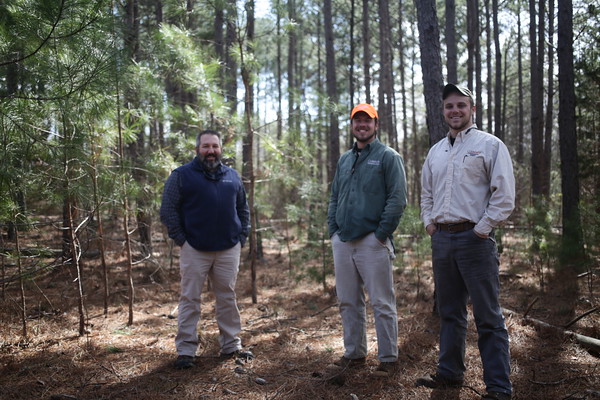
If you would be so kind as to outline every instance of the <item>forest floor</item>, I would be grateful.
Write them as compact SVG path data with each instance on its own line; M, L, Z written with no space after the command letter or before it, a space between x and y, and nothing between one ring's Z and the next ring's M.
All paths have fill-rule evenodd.
M437 356L438 318L433 312L433 289L430 263L426 257L416 257L409 245L401 250L395 262L395 276L399 322L399 360L397 370L392 377L383 378L372 375L378 363L372 311L368 311L369 354L366 367L343 370L331 364L343 354L341 324L333 289L333 276L328 276L325 287L308 276L309 266L317 271L332 260L319 249L307 249L294 242L291 247L276 240L264 241L264 258L257 263L257 304L252 303L250 266L245 253L238 280L237 291L243 326L241 334L244 346L255 354L254 360L218 359L218 331L214 318L214 297L209 290L204 295L200 325L201 344L198 350L198 366L187 371L173 368L179 279L177 248L170 259L164 240L156 240L153 259L134 266L135 301L133 307L133 325L127 326L129 312L125 253L122 241L113 239L107 251L110 268L108 314L103 313L103 278L98 257L83 259L86 333L80 337L76 280L72 268L58 267L25 281L28 339L23 339L18 284L5 285L0 303L0 399L7 399L420 399L478 399L485 391L475 329L470 313L467 344L465 386L447 391L432 391L414 384L418 377L434 372ZM531 319L562 326L600 303L598 270L573 284L546 270L543 275L527 262L516 239L507 234L501 259L502 302L511 341L513 399L600 399L600 358L557 329L537 326ZM600 338L600 315L595 311L580 320L568 329L583 335ZM44 237L32 235L22 245L23 249L40 247ZM16 267L13 260L3 259L7 282ZM24 268L36 268L34 262L25 260Z

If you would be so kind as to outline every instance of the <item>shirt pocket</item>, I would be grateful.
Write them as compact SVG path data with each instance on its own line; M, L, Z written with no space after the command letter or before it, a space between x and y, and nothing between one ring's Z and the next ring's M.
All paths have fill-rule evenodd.
M367 165L365 171L364 175L361 177L362 181L362 188L363 192L371 194L380 194L385 192L385 183L383 177L383 171L381 165Z
M478 184L487 182L487 176L485 166L485 161L483 155L470 155L468 154L463 157L463 161L461 165L461 182L469 184Z

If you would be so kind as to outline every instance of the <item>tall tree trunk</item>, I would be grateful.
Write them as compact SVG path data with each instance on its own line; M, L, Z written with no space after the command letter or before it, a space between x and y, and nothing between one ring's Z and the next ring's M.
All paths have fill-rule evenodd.
M518 96L517 123L517 139L516 164L519 165L523 165L524 161L524 95L523 72L523 66L522 61L523 57L522 50L522 31L520 2L516 2L518 6L517 11L517 66L518 76L518 86L517 90Z
M380 55L380 78L378 91L379 95L379 104L378 109L379 121L379 135L381 140L386 133L389 146L397 150L398 149L397 134L393 121L394 87L392 68L393 61L392 56L391 29L389 15L389 9L387 0L379 0L378 4L379 18L379 33Z
M222 1L214 1L215 12L214 23L213 25L214 37L213 36L216 57L219 62L225 63L225 38L224 34L225 14ZM226 71L224 68L220 68L219 77L221 89L225 90L226 86Z
M458 54L456 39L456 30L455 26L456 22L456 7L455 0L445 0L445 36L447 59L447 70L448 74L447 78L447 82L452 83L458 83L457 64Z
M287 62L288 102L288 129L294 138L300 133L292 131L296 125L295 119L298 117L295 114L297 98L297 93L298 89L296 86L296 58L298 54L297 43L297 33L295 28L290 28L288 36L288 58ZM296 13L295 0L288 0L288 17L290 21L296 21Z
M487 126L481 125L479 128L492 133L493 121L493 112L494 108L493 95L494 80L492 78L494 75L492 68L492 21L490 6L490 0L485 0L484 4L485 16L485 26L486 60L486 73L487 77L485 87L486 85L486 92L487 96L485 109L487 118Z
M283 131L282 104L283 99L282 90L282 54L281 31L281 27L280 0L277 0L276 7L276 14L277 54L276 76L277 86L277 137L278 141L281 140Z
M549 0L548 7L548 60L547 65L548 69L547 88L547 105L545 118L544 141L543 176L543 194L546 198L550 198L551 175L552 155L552 139L554 123L554 61L554 48L555 44L554 39L554 0Z
M494 100L494 134L499 138L504 141L504 137L502 111L502 57L499 36L500 38L500 30L498 22L498 0L492 0L493 26L493 30L495 53L495 69Z
M322 41L322 18L317 18L317 79L318 87L322 88L326 86L326 83L323 78ZM320 88L318 97L317 116L318 126L317 131L318 143L323 143L329 139L324 137L324 127L326 118L324 108L324 99L325 95ZM323 155L328 152L317 151L317 165L320 166L317 170L318 182L320 182L325 192L328 184L327 177L329 173L328 157ZM327 168L322 168L322 166L327 164ZM329 149L329 143L325 146ZM322 173L324 169L327 173Z
M419 35L419 42L421 53L421 64L423 79L426 110L426 118L430 141L430 145L434 144L446 135L447 131L447 127L444 121L442 113L442 96L443 80L442 75L441 52L439 38L439 30L435 0L415 0L417 12Z
M370 39L369 20L369 0L363 0L362 7L362 26L363 60L364 80L365 98L364 102L372 104L371 89L371 75L370 71L371 65Z
M559 76L559 139L560 145L561 167L563 230L562 236L561 257L563 265L569 264L577 271L584 265L580 262L584 257L583 238L579 206L580 196L579 175L577 143L577 132L575 108L575 101L573 37L573 12L571 0L558 0L558 45L557 49Z
M337 105L338 101L337 84L337 77L335 63L335 56L332 11L331 6L331 0L324 0L323 5L324 29L326 56L326 79L327 95L329 99L329 103ZM339 145L339 123L336 111L333 107L329 107L329 137L328 184L332 181L335 174L336 167L340 152Z
M470 90L474 92L475 84L475 62L476 58L475 55L477 45L478 25L477 15L475 10L477 7L477 0L466 0L467 6L467 62L467 85Z
M541 100L543 97L543 65L539 62L544 57L539 55L540 48L538 44L540 39L537 34L538 30L543 30L542 26L537 24L536 15L535 0L529 0L530 18L530 36L531 58L530 74L531 84L530 92L531 104L531 177L532 197L537 205L537 198L543 196L543 103ZM543 15L543 0L540 0L540 6L539 13Z
M354 71L355 65L354 60L356 56L356 49L354 36L355 20L355 4L356 0L351 0L350 31L350 60L352 60L349 64L350 71L349 72L349 87L350 107L351 111L354 108L356 95L355 90L355 69ZM353 140L353 135L348 133L346 142L348 148L352 146ZM360 103L360 99L358 98L358 103Z
M355 94L354 81L355 77L354 66L355 66L354 62L356 50L355 45L354 35L355 19L355 0L351 0L350 15L350 60L352 60L349 64L349 89L350 105L350 109L353 109L355 102Z
M226 81L226 98L232 113L236 113L237 103L237 87L238 67L234 57L233 56L231 50L236 45L237 35L236 29L237 11L237 7L236 0L227 0L226 15L226 34L225 57Z
M74 223L73 204L70 199L67 206L68 210L69 228L70 241L71 249L72 265L75 271L76 278L78 306L79 324L79 336L83 336L85 333L85 311L84 300L83 281L80 261L80 251L77 249L80 248Z
M475 103L479 105L480 109L482 109L482 94L483 90L482 77L482 61L480 41L480 37L481 33L480 28L480 21L479 4L476 0L474 9L476 22L474 27L475 29L475 68L475 89L473 93L475 97ZM477 112L475 115L477 126L483 126L483 112ZM487 104L488 108L491 105Z
M98 226L97 241L101 259L101 264L103 280L103 304L105 319L108 315L109 282L108 273L108 268L106 260L106 251L105 247L103 225L101 201L99 196L97 159L100 155L96 141L98 137L95 135L91 142L91 172L93 191L93 197L96 220Z
M17 271L19 278L20 312L21 310L22 337L24 340L27 339L28 334L27 327L27 313L25 291L24 286L24 282L25 278L22 266L21 252L19 232L17 218L14 218L14 234L16 257Z
M412 160L413 178L413 190L409 192L409 196L412 191L412 204L416 207L419 203L421 188L421 171L422 163L420 155L422 154L421 147L422 140L419 136L417 124L416 93L415 72L417 61L416 46L412 46L411 63L410 61L411 67L409 70L411 71L411 91L410 95L411 101L411 123L413 142ZM415 36L415 32L413 30L413 37ZM432 142L430 135L429 142Z
M255 189L255 179L253 155L254 144L254 140L252 96L253 92L251 82L251 71L249 65L247 64L245 55L249 48L244 48L241 38L238 38L241 63L241 69L242 79L245 91L244 100L244 110L246 129L246 137L245 142L247 146L248 157L246 170L247 172L247 182L248 202L250 213L250 218L251 224L249 238L249 246L250 258L252 303L257 305L257 282L256 278L257 244L256 228ZM255 5L251 4L251 9ZM253 0L248 1L253 3Z
M244 114L246 122L247 133L243 138L242 154L243 158L242 175L247 191L252 198L249 202L249 207L254 207L254 182L255 178L254 169L254 134L252 121L254 117L254 90L251 77L251 72L245 60L245 54L249 54L252 50L252 43L254 39L254 0L247 0L245 6L246 13L247 17L246 38L248 42L244 44L242 38L238 38L238 46L242 60L242 78L245 92L244 97ZM248 239L250 251L251 263L251 268L254 272L258 244L256 243L257 235L253 232ZM255 230L256 210L251 208L251 225ZM253 303L256 303L256 283L253 279L252 290ZM255 280L255 272L252 275Z
M398 33L399 33L398 44L399 61L400 83L401 108L402 122L402 131L403 135L402 146L402 154L404 160L408 160L408 142L409 138L408 129L407 101L406 84L406 69L405 52L407 47L405 43L404 32L404 21L403 16L405 11L403 5L403 0L399 0Z

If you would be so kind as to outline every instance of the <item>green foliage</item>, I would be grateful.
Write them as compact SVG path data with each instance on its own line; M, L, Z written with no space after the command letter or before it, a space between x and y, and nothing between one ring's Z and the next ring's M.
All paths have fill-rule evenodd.
M545 276L546 272L554 265L558 254L560 237L554 229L552 223L555 217L552 213L556 211L544 200L539 198L534 201L535 205L525 209L525 215L528 223L530 239L529 250L530 264L536 268L540 285L543 291L546 281Z
M397 269L402 272L407 271L416 278L417 292L420 290L421 270L424 264L431 257L431 240L429 236L426 232L420 219L420 208L409 205L405 210L395 234L395 241L397 257L394 263Z

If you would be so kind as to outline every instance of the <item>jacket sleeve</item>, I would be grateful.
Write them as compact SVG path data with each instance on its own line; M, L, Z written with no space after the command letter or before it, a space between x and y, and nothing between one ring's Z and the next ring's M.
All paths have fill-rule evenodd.
M406 196L406 180L402 157L399 154L387 152L387 159L384 163L385 171L386 199L385 204L379 225L374 235L381 241L385 241L385 239L393 237L393 233L397 227L406 206L407 201Z
M167 228L169 237L172 238L177 245L182 246L186 240L186 236L183 228L181 224L180 208L181 202L181 196L179 187L180 183L179 173L177 171L173 171L165 183L160 210L160 217L161 221Z
M340 160L336 168L336 172L331 186L331 191L328 208L328 214L327 218L328 224L328 233L330 238L337 232L339 231L339 227L337 224L336 219L338 196L338 188L337 179L339 172Z
M245 190L243 183L240 178L240 185L237 196L236 204L236 208L237 214L241 224L242 230L240 237L240 243L243 248L250 231L250 213Z

